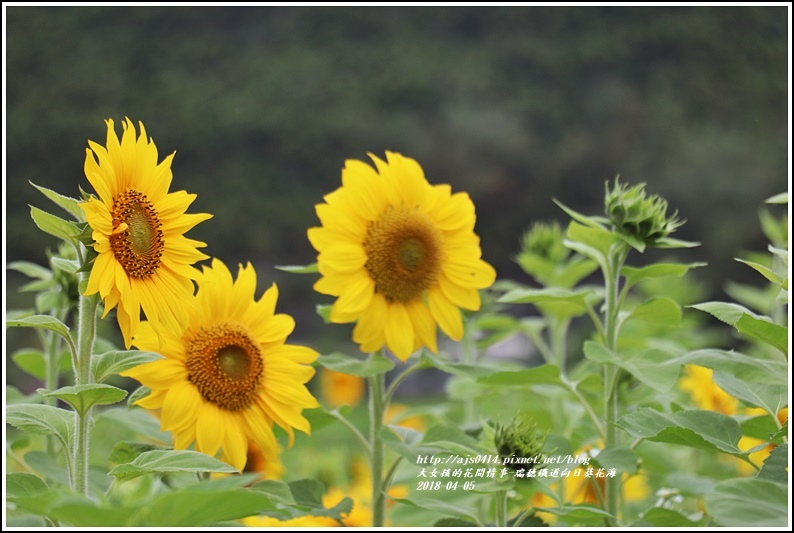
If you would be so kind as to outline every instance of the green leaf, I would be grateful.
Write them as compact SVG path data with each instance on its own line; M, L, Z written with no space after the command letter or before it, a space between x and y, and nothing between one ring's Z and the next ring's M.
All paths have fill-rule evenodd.
M150 506L145 525L153 525L159 527L193 527L217 525L224 522L258 514L261 510L274 509L273 505L263 492L237 488L211 491L201 490L200 486L193 485L179 490L165 493L156 499Z
M787 386L783 385L771 385L746 381L724 372L715 371L713 374L713 381L728 394L742 401L748 405L762 408L769 413L778 413L781 409L787 405Z
M10 270L15 270L29 277L42 280L50 280L53 276L52 272L48 269L32 262L22 261L15 261L8 264L6 268Z
M59 257L51 257L51 263L60 270L69 274L76 274L79 270L80 266L76 260L71 260Z
M48 512L48 516L63 523L76 527L93 527L97 528L122 527L131 525L140 514L140 510L136 507L99 507L95 502L80 498L74 497L56 505Z
M611 517L611 514L593 505L587 504L580 504L578 505L565 505L554 507L540 507L536 508L536 512L543 512L553 514L565 518L566 522L571 522L575 523L582 522L594 522L592 521L602 522L606 518Z
M702 526L702 521L694 521L676 511L660 507L654 507L643 514L640 520L632 525L635 527L661 527L665 528L680 527L692 528Z
M788 385L788 365L786 361L781 361L748 356L738 352L713 349L704 349L688 353L684 355L670 360L667 364L673 365L684 364L694 364L730 374L745 381L776 385Z
M296 503L289 487L285 482L278 480L263 480L257 482L251 486L251 490L255 490L264 493L274 503L279 504L292 505Z
M477 379L477 382L485 385L506 386L524 386L532 384L540 384L561 385L559 369L556 365L545 364L532 368L514 371L497 372Z
M135 402L144 398L148 396L152 392L150 388L143 386L138 386L127 398L127 408L132 410L135 406Z
M615 468L619 474L625 472L632 474L637 470L638 464L637 456L631 448L623 447L613 447L611 448L606 448L599 453L595 459L599 465L607 469Z
M32 474L26 473L14 472L6 475L6 495L9 500L13 500L24 497L33 497L48 490L46 483L38 477Z
M785 193L780 193L769 198L765 200L765 203L772 204L788 204L788 192L783 192Z
M757 475L755 479L762 479L784 484L788 484L788 444L783 444L775 447L764 461L763 466Z
M425 509L436 512L444 516L460 519L464 518L481 526L481 522L478 520L473 508L464 504L446 502L432 497L424 497L421 499L399 498L393 498L394 501L417 508Z
M30 182L29 183L49 199L74 217L79 222L85 222L85 216L83 211L78 204L78 200L64 196L51 190Z
M308 265L285 265L281 266L277 265L273 268L286 272L300 274L313 274L319 272L318 268L318 264L316 262Z
M776 273L770 268L757 262L747 261L739 258L735 258L736 261L743 263L749 266L761 274L769 281L776 284L782 284L784 278L780 276Z
M41 350L31 349L23 349L12 354L12 358L19 368L28 374L40 380L44 380L46 371L45 359L45 355ZM59 373L63 373L72 369L70 357L59 357Z
M681 411L670 414L664 413L648 408L642 408L619 419L616 424L634 438L640 438L658 442L664 442L682 445L710 451L720 451L738 456L747 455L738 448L738 443L742 436L741 427L735 419L717 412L697 410Z
M575 222L570 222L567 232L567 238L563 243L568 247L595 261L604 268L606 265L606 258L610 255L612 247L623 242L613 233L601 227L590 227L584 226Z
M461 528L469 528L478 527L478 525L474 522L457 518L443 518L436 521L433 525L433 527L440 527L453 528L458 531Z
M118 464L130 463L143 453L155 450L167 450L172 449L167 447L148 443L132 442L121 441L116 443L111 452L109 458L110 462Z
M44 232L59 238L68 242L73 242L75 238L80 232L76 225L63 219L35 207L31 206L31 216L38 227Z
M745 314L740 317L735 326L738 331L753 338L776 348L784 354L788 355L788 328L774 323L766 319Z
M159 442L165 444L170 444L171 440L169 432L164 433L160 431L160 421L151 414L150 412L140 408L129 409L124 407L113 407L100 411L95 417L96 421L102 420L126 428L131 431L136 435L149 439L154 442Z
M635 308L623 321L635 319L646 321L676 325L681 321L681 310L679 305L672 299L665 297L660 297L647 300Z
M87 385L69 386L60 388L54 391L46 391L46 389L38 389L41 395L47 397L55 397L60 399L71 405L80 416L84 415L95 405L110 405L118 402L124 399L128 395L126 391L113 386L102 384L85 384Z
M381 354L377 353L373 353L365 360L358 359L339 353L335 353L327 355L323 355L318 358L317 363L324 367L334 371L361 377L370 377L376 375L385 373L394 368L394 362Z
M317 305L316 310L317 314L322 318L325 324L331 324L330 316L332 305Z
M152 450L141 454L129 463L119 465L110 470L109 475L114 477L120 482L151 473L180 472L209 472L238 473L237 469L227 464L205 454L189 450Z
M325 489L322 483L315 479L305 479L289 483L289 489L296 504L302 511L307 509L312 516L328 516L335 519L340 520L352 510L353 502L350 498L346 498L332 508L325 508L322 502L322 500Z
M111 351L98 355L92 356L92 372L96 383L101 383L110 377L137 366L163 358L161 355L151 352L130 350L128 351Z
M661 350L649 349L624 357L611 351L602 345L591 341L586 341L583 346L583 351L586 358L595 362L613 364L622 368L647 385L660 392L669 391L677 382L680 372L680 367L667 364L670 360L670 356Z
M705 303L696 304L688 306L708 313L720 320L732 326L741 318L742 314L753 314L750 310L738 304L722 302L703 302Z
M31 404L14 404L6 407L6 422L25 432L35 434L55 435L66 451L70 450L75 426L75 412L47 405Z
M447 373L463 377L468 377L475 378L492 374L496 371L494 368L483 363L474 365L447 361L424 350L420 359L419 364L435 368Z
M656 240L653 246L660 248L691 248L695 247L700 246L701 242L686 241L668 237L667 237Z
M588 216L581 214L566 206L556 199L552 201L559 206L563 211L576 221L589 227L596 228L603 228L605 224L609 224L609 221L605 217L592 216Z
M690 269L704 266L708 263L700 262L686 264L674 263L659 263L641 267L624 266L621 270L621 275L625 277L627 285L632 285L648 279L663 277L683 277Z
M388 425L381 429L380 436L385 445L411 463L416 463L419 454L415 447L421 439L421 434L415 430L409 431L401 431L408 429L397 426Z
M592 297L595 293L591 290L580 290L576 291L554 288L546 288L542 289L513 289L499 298L497 302L518 304L527 303L535 304L545 313L563 318L581 316L587 312L588 297Z
M26 317L6 321L6 327L31 327L45 329L55 332L64 338L72 345L72 340L69 334L69 328L59 320L54 317L46 315L34 315Z
M707 511L719 525L727 527L745 526L756 527L785 527L788 522L788 491L785 485L762 479L746 479L738 478L719 482L712 493L706 494L705 501Z

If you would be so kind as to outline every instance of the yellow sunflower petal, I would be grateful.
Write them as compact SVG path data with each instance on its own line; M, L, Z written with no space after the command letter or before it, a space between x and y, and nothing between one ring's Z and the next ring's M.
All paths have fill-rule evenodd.
M226 420L219 409L215 404L208 402L203 402L199 409L196 425L196 438L197 450L208 455L213 456L217 453L221 446L225 437L226 429Z
M390 304L388 307L388 317L386 323L385 331L386 343L389 348L400 360L405 361L413 353L414 341L414 335L413 326L411 319L405 306L400 304Z
M463 335L463 327L462 318L459 309L446 298L439 289L428 291L428 302L430 310L433 316L442 330L452 339L458 341L462 339Z

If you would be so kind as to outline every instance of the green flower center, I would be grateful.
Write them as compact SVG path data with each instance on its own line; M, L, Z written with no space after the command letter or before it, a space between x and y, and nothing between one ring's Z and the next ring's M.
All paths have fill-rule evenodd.
M363 245L368 259L365 267L374 281L376 291L384 295L388 301L406 303L422 296L423 292L431 287L436 283L441 272L443 247L443 236L433 223L430 217L415 208L405 207L389 207L378 219L369 225L366 237Z
M221 323L208 328L203 328L186 344L188 376L188 380L195 384L201 395L206 401L214 403L225 410L236 411L250 406L258 393L263 373L264 365L259 347L246 328L237 324Z
M144 194L134 190L128 190L115 199L112 217L113 233L110 237L111 248L117 261L121 264L127 274L133 278L145 279L151 276L159 267L164 248L164 234L160 228L162 224L154 207ZM120 227L124 227L123 231L118 231Z

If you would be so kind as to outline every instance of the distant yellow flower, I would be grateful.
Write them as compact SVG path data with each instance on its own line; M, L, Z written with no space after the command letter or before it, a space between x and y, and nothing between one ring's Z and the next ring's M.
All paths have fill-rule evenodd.
M323 368L320 375L322 396L328 406L334 408L344 405L353 407L359 404L363 397L365 389L365 380L360 377Z
M452 339L460 340L464 332L460 309L479 310L481 303L478 289L489 287L495 280L495 270L482 259L479 238L474 234L475 216L474 206L466 192L452 194L450 185L429 185L420 166L415 160L387 151L386 162L370 154L378 170L358 160L348 160L342 174L342 187L324 197L325 203L315 206L322 226L308 229L309 240L318 252L318 267L322 277L313 287L319 292L337 297L330 314L331 321L337 323L357 322L352 337L364 352L374 352L386 345L402 362L423 345L437 352L436 324Z
M285 471L284 465L279 461L270 461L258 446L254 442L249 441L247 452L247 458L244 470L244 473L259 473L262 480L263 479L277 480L282 478Z
M151 389L151 394L135 403L147 409L161 409L161 429L173 432L175 449L186 449L194 440L198 451L214 456L222 447L224 460L240 470L246 465L248 444L253 441L271 464L277 462L278 446L272 428L274 422L288 433L292 445L293 427L309 434L311 425L301 414L303 410L319 406L304 384L315 374L311 364L319 354L306 347L284 344L294 327L294 320L286 314L274 314L278 293L275 284L266 290L259 300L255 302L256 274L251 265L240 266L236 282L223 262L214 259L211 267L205 267L195 299L197 304L189 313L188 325L184 330L168 331L161 339L145 321L132 341L136 347L162 354L165 358L127 370L122 375L132 377Z
M291 519L282 521L272 517L266 516L251 516L247 517L242 520L244 526L253 527L276 527L280 528L303 527L341 527L338 521L329 517L321 517L306 515Z
M384 414L384 424L395 425L416 430L422 432L426 431L426 424L424 418L419 415L410 415L406 416L404 413L409 410L408 406L401 404L391 403Z
M738 400L725 392L713 381L713 373L712 369L694 365L685 365L684 374L679 380L678 386L681 390L690 394L695 405L700 409L718 412L730 416L736 414L739 406Z
M128 119L122 123L124 131L121 141L117 138L113 120L108 119L106 148L89 140L90 149L86 149L85 174L98 196L80 204L93 231L94 249L98 254L92 267L85 295L99 293L104 302L106 315L114 306L127 349L139 325L141 308L155 329L175 329L187 320L187 312L194 290L193 281L201 274L190 265L208 257L196 249L206 244L185 237L184 233L202 221L212 218L210 214L188 214L184 213L197 196L183 191L168 193L172 178L171 165L173 153L157 164L158 154L155 144L147 138L143 124L139 122L140 136L136 139L135 125Z

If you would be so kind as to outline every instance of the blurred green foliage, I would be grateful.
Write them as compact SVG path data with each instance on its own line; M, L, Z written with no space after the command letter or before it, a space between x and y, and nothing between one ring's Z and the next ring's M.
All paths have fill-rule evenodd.
M77 197L77 187L90 188L82 172L88 138L104 144L106 118L142 120L163 156L175 150L173 190L184 189L199 195L190 212L210 212L216 216L188 234L209 244L205 251L230 263L252 261L264 287L273 279L282 287L279 309L298 318L297 336L306 336L322 328L313 305L326 302L310 289L314 280L273 270L274 265L311 263L316 259L305 230L318 223L313 206L340 184L344 160L394 150L419 160L431 183L450 183L455 191L468 191L476 204L484 257L504 279L522 275L513 259L523 232L533 220L565 219L552 197L586 214L600 214L604 183L619 173L628 183L646 182L650 193L659 193L687 220L679 237L703 242L703 247L682 252L686 260L710 262L703 283L718 292L726 280L748 275L732 258L742 249L763 249L757 207L764 199L787 188L787 7L7 7L6 12L6 243L8 260L47 261L43 250L54 243L31 222L28 205L45 203L28 181ZM349 328L335 325L333 347L349 336Z

